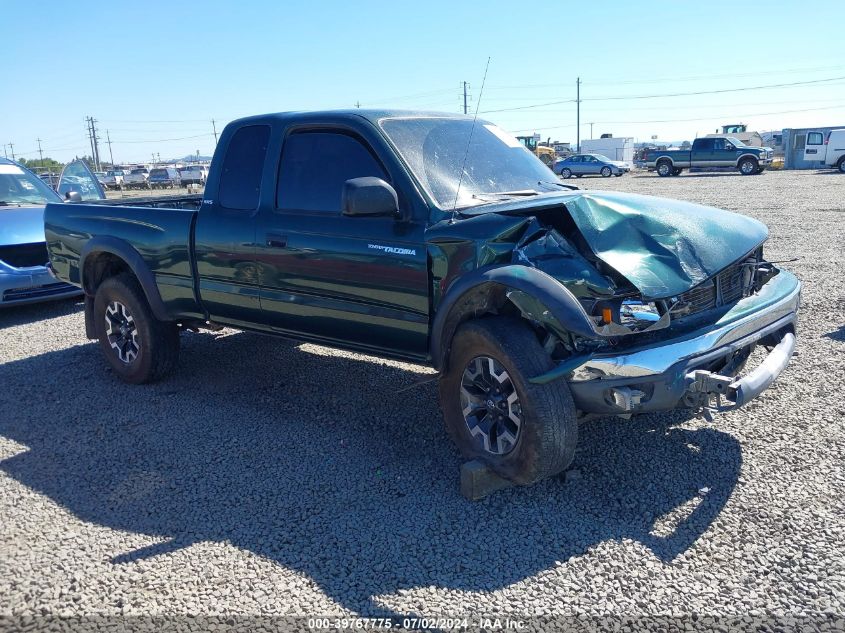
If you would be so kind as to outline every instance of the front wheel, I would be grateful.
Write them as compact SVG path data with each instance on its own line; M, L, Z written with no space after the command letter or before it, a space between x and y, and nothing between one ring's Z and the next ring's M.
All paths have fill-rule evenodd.
M523 486L557 474L566 469L574 458L578 428L575 407L566 381L558 380L542 385L530 383L529 379L553 368L554 363L545 351L531 328L523 320L507 317L489 317L468 322L461 326L455 335L446 371L439 381L440 402L447 430L465 458L480 460L499 475Z
M572 177L572 173L570 169L569 168L565 168L561 170L561 177L565 179L568 179Z
M612 175L612 171L610 167L606 166L602 168L600 172L601 176L607 178L611 176Z
M756 174L759 166L758 163L755 159L751 158L746 158L741 161L739 165L739 170L742 175L751 175Z
M160 321L156 319L136 278L127 272L104 280L97 290L94 302L94 324L101 348L112 368L121 380L129 383L138 384L156 381L168 373L177 363L179 351L179 331L176 323Z

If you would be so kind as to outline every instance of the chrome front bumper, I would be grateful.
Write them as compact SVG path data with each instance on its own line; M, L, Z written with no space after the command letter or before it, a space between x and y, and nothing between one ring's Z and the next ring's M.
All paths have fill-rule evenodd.
M568 381L578 408L586 412L604 414L621 414L672 409L682 406L722 410L742 406L765 390L783 370L792 354L795 343L795 327L800 299L801 284L791 273L781 271L756 294L741 300L713 324L663 344L631 350L621 354L595 355L575 367ZM742 379L710 372L706 368L765 339L776 347L758 368Z

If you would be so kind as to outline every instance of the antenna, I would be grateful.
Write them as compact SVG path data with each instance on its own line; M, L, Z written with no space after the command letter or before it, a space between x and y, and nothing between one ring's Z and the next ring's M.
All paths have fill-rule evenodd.
M464 156L461 168L459 180L452 211L451 222L455 221L456 208L465 168L467 159L473 136L485 84L491 58L488 56L487 62L478 99L476 103L476 108L471 129Z

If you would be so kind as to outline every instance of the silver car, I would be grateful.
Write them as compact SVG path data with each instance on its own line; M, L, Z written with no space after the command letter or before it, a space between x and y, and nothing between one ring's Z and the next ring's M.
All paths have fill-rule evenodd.
M554 172L564 178L569 178L573 176L580 177L586 175L599 175L605 177L620 176L629 171L630 167L626 162L614 161L605 156L598 154L575 154L555 163Z
M78 287L58 281L51 275L47 267L48 257L45 240L44 223L44 208L47 202L62 202L62 197L41 179L24 167L12 161L0 157L0 307L80 295L82 291ZM66 167L57 187L70 198L72 194L78 195L78 199L95 200L105 198L102 189L91 171L80 161L75 161Z

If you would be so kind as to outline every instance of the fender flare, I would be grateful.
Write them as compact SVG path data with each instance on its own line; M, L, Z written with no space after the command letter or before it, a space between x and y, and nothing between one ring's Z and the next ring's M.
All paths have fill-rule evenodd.
M88 297L92 295L88 290L85 277L86 262L89 256L104 252L117 256L125 262L138 280L154 315L158 320L165 321L171 320L169 316L156 284L154 276L138 251L128 242L122 239L111 236L95 236L89 240L81 250L79 259L80 265L80 284Z
M674 168L674 159L669 156L663 155L658 157L655 161L655 169L659 163L664 161L668 161Z
M517 290L529 295L545 307L554 319L565 325L568 332L588 338L602 338L602 334L598 332L577 298L563 285L547 274L537 269L517 264L503 266L480 268L465 275L453 283L439 304L433 320L430 341L430 352L434 368L440 370L444 367L453 334L459 323L450 323L450 317L461 300L483 285L494 285L509 290Z
M736 167L739 168L740 163L746 158L752 158L759 164L760 160L760 156L756 154L752 153L746 153L739 156L736 161Z

